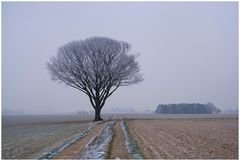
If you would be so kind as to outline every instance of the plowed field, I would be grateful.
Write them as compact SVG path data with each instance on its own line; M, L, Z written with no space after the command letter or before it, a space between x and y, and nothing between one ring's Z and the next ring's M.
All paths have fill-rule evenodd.
M238 159L238 119L222 119L175 119L153 120L139 120L129 121L128 124L131 134L136 140L138 145L143 153L145 158L150 159Z
M50 122L45 115L42 120L39 118L31 123L31 119L25 120L21 120L14 122L11 116L11 122L4 121L2 127L2 159L143 159L234 159L238 159L238 117L234 116L233 117L221 115L201 115L191 115L180 115L174 118L174 115L170 116L145 115L143 116L137 115L108 115L104 117L104 121L96 122L91 122L91 117L77 120L77 118L71 119L69 116L61 121L61 118L51 118Z

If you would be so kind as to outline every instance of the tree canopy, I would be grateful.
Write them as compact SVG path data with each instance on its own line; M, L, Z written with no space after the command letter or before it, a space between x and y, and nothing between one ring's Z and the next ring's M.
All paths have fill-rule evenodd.
M140 73L140 66L136 60L137 56L133 54L129 54L131 48L129 44L125 42L121 41L117 41L109 38L101 37L93 37L85 40L72 41L60 47L57 52L57 55L51 58L47 65L48 69L50 72L52 80L62 82L69 86L70 86L83 92L88 96L92 105L96 112L100 112L106 101L118 87L123 86L127 86L141 82L144 79ZM95 120L101 119L100 114L98 119L95 114Z

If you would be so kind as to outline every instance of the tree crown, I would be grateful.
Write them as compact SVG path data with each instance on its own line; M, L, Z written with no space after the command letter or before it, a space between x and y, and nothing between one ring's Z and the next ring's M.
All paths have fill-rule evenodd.
M117 41L109 38L99 37L93 37L85 40L73 41L66 44L60 47L57 52L57 55L51 58L50 62L46 63L52 77L52 79L60 82L64 82L65 84L75 88L85 93L90 97L95 98L106 98L110 96L119 86L126 86L141 82L144 79L140 73L140 69L139 65L136 61L136 55L128 54L130 50L130 46L128 43L121 41Z

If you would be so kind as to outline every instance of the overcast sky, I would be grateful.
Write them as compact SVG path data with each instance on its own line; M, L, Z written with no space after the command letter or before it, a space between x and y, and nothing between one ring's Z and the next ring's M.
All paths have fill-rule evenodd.
M46 63L50 57L55 55L58 47L72 40L82 40L94 36L103 36L128 42L132 45L132 52L141 53L138 59L145 80L141 83L133 86L120 88L108 99L103 111L113 108L132 107L139 111L147 109L153 111L158 104L179 103L206 103L210 102L222 109L238 109L238 2L218 3L204 2L198 3L155 2L151 3L143 2L139 3L125 2L100 3L92 2L54 3L47 2L37 3L3 2L2 7L2 107L9 109L22 109L27 113L34 113L38 114L69 112L80 110L92 110L88 97L75 89L52 81L46 67Z

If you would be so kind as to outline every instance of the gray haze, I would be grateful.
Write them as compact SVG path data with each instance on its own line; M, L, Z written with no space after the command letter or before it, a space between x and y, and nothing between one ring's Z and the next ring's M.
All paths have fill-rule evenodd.
M3 2L2 7L2 108L14 110L21 109L27 113L41 114L70 112L80 110L92 110L88 97L75 89L52 81L46 67L46 63L51 56L55 55L58 47L72 40L84 39L93 36L104 36L132 43L132 51L141 54L138 58L145 80L138 85L119 88L108 100L102 111L123 108L135 109L137 111L154 110L158 104L177 103L204 103L211 102L219 108L224 109L238 109L238 2L223 2L181 3L171 2L167 3L159 2L149 3L143 2L139 3L125 2L100 3L92 2L54 3L49 2L37 3Z

